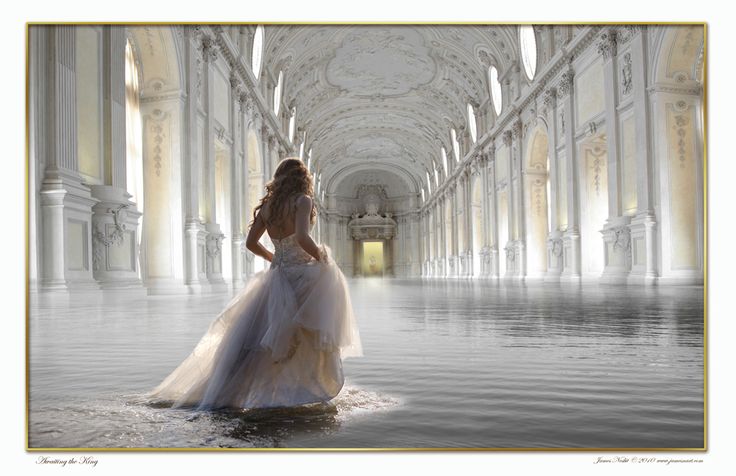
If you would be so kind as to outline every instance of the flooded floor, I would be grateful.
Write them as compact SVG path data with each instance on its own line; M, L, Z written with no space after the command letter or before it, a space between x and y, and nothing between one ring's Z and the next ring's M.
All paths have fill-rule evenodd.
M189 353L231 295L131 297L116 295L77 297L31 296L29 446L97 448L118 447L257 447L427 448L448 447L519 448L701 448L703 444L703 287L639 287L418 280L363 279L349 281L365 355L344 360L346 382L341 393L330 402L291 409L232 412L208 412L150 407L137 399L167 376Z

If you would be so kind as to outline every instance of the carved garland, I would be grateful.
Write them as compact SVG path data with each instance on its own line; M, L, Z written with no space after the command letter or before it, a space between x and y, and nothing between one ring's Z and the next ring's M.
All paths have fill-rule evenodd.
M111 245L120 246L124 243L124 235L126 231L125 221L127 217L127 213L125 210L130 206L126 204L120 204L116 209L108 208L105 213L111 214L113 218L113 229L109 234L105 231L100 231L100 229L95 229L93 236L94 240L93 269L99 271L103 256L103 247L108 249ZM103 230L105 229L105 224L103 224Z
M222 241L224 238L224 234L221 233L217 234L212 233L207 236L206 243L206 250L207 254L210 258L214 258L218 256L221 252L222 245Z
M628 255L630 255L631 251L630 229L626 226L622 226L613 229L614 236L613 249L615 250L619 249L624 252Z
M508 261L513 262L515 261L515 251L512 245L507 245L509 246L505 247L506 257Z
M679 163L681 169L685 169L687 156L686 151L686 138L687 132L686 127L689 123L687 116L682 114L675 116L675 124L674 128L678 137L677 148Z
M551 254L556 257L558 258L562 256L563 250L563 243L562 239L558 238L557 238L550 240L551 246Z

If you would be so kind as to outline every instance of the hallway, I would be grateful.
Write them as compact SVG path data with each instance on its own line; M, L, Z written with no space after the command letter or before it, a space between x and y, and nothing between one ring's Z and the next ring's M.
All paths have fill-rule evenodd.
M365 278L349 282L366 355L344 361L347 383L338 397L328 404L302 407L299 411L268 411L207 415L188 411L151 408L136 403L136 396L151 388L184 358L228 299L227 295L159 296L131 299L123 295L96 293L85 299L45 293L31 295L30 324L31 408L29 425L30 447L72 446L89 447L273 446L294 447L583 447L588 448L703 447L703 291L701 287L637 287L497 282Z

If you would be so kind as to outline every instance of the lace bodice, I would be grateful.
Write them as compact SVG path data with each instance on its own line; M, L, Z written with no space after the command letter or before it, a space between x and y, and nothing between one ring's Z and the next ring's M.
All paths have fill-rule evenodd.
M291 266L303 264L313 261L313 257L298 244L295 233L281 239L271 239L274 245L274 249L273 258L271 264L271 268L282 266Z

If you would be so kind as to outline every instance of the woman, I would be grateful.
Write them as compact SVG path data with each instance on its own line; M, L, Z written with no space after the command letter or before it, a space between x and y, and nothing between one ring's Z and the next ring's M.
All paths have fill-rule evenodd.
M246 243L249 250L271 262L270 268L253 276L245 288L236 295L214 321L190 355L148 395L150 401L171 402L173 407L193 406L198 409L283 407L326 401L336 396L344 384L342 358L362 355L361 343L344 276L331 259L328 247L316 245L308 233L316 218L312 177L301 160L288 157L279 164L272 179L266 186L266 194L255 209ZM266 231L276 248L273 254L258 242Z

